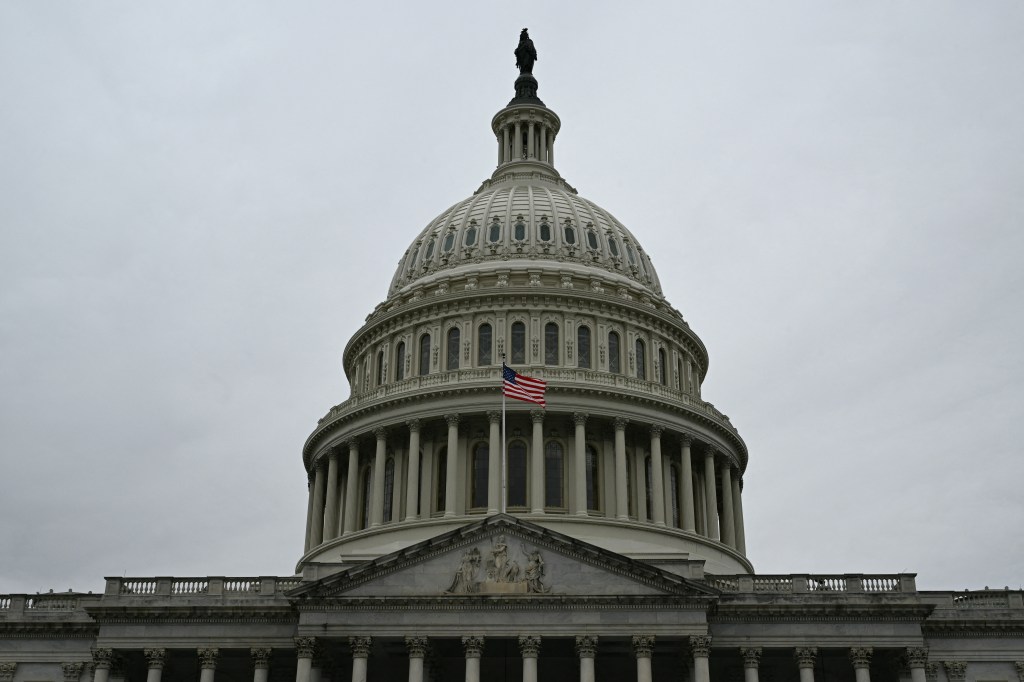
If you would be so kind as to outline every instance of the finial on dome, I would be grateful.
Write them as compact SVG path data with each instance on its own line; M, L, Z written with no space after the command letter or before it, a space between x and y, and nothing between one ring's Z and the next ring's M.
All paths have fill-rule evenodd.
M537 59L537 52L533 42L529 36L527 28L522 28L518 45L514 52L516 59L516 65L520 72L520 76L515 80L515 96L509 105L528 103L544 106L542 101L537 96L538 84L532 73L532 69Z

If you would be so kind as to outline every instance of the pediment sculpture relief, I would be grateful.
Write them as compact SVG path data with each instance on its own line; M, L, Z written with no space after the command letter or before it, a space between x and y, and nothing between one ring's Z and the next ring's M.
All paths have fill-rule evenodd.
M504 535L500 535L484 553L479 547L472 547L463 553L450 586L445 590L445 594L542 594L550 592L550 587L544 584L546 571L544 559L538 549L527 549L525 545L521 546L521 558L524 568L510 553L510 548Z

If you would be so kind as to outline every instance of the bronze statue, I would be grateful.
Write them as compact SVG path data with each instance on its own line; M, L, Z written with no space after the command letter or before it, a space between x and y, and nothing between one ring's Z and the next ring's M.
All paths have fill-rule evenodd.
M519 69L521 75L528 74L532 74L532 69L534 64L537 59L537 53L533 43L528 34L528 29L525 28L521 31L519 44L514 52L516 59L516 65Z

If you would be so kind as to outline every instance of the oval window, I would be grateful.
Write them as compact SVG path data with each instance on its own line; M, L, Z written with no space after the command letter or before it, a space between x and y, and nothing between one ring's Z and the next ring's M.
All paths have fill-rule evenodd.
M447 253L451 252L454 246L455 236L454 231L449 231L445 237L443 245L443 250Z
M518 241L522 241L526 239L526 228L525 224L522 220L518 220L514 226L514 239Z
M609 236L608 241L609 249L612 256L618 258L620 255L619 249L617 241L614 237Z
M598 247L598 238L596 232L591 229L587 229L587 240L589 248L597 251Z
M475 245L477 237L477 228L474 223L467 229L464 241L464 245L468 247Z
M539 228L539 239L546 242L551 240L551 230L550 225L545 221L541 221Z
M630 243L626 243L626 248L627 256L630 263L635 266L636 264L636 258L635 253Z
M424 260L428 260L432 257L434 249L435 243L435 239L431 238L427 246L424 256Z
M564 228L564 238L566 243L571 245L576 243L576 237L574 228L567 222Z
M489 228L488 241L492 243L496 243L500 240L501 232L501 226L498 220L496 218L491 224Z

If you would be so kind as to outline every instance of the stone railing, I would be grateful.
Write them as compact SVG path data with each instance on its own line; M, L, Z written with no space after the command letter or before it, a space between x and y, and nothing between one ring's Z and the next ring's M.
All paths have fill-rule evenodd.
M934 596L940 607L951 608L958 610L973 609L1024 609L1024 591L1004 589L994 590L986 589L974 591L966 590L962 591L938 593L928 593L928 596Z
M659 383L613 373L585 369L530 366L522 369L528 375L554 383L552 387L556 389L561 385L571 384L575 386L613 389L625 395L656 396L668 402L708 417L738 437L738 430L732 425L731 420L711 403ZM398 396L451 386L466 388L478 386L493 386L496 396L500 395L501 377L500 366L494 367L464 369L440 372L414 377L355 393L347 400L333 407L317 423L321 426L329 422L340 413L362 406L377 403Z
M196 596L221 596L238 597L279 595L297 586L302 580L298 577L200 577L178 578L167 577L141 578L136 577L108 578L104 595L108 597L138 597L161 596L179 597Z
M876 575L854 574L792 574L790 575L705 575L705 582L710 586L727 593L750 594L775 594L838 593L916 593L915 574L886 574Z
M100 595L76 593L75 592L43 594L12 594L0 595L0 618L43 617L57 613L68 614L76 612L84 613L84 604L94 603L100 600Z

